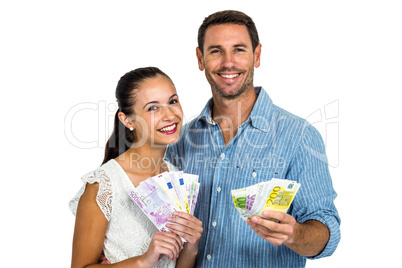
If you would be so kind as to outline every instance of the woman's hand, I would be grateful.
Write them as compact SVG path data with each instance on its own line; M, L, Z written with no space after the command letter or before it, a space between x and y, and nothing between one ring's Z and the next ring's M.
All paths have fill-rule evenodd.
M156 232L152 239L148 249L141 257L142 261L141 267L154 267L158 262L162 255L167 255L170 260L175 260L178 258L180 251L183 247L181 239L175 234L171 232Z
M168 218L167 220L176 224L165 224L174 233L188 241L185 244L184 248L186 252L190 252L197 253L198 251L198 244L203 230L202 226L202 222L192 215L184 212L176 211L173 213L175 217Z

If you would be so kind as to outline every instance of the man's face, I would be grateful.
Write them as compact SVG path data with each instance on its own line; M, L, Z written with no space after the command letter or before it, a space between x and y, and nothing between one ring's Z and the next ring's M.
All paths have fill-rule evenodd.
M259 44L253 53L252 43L246 26L233 24L224 24L222 25L216 25L208 27L205 34L204 49L203 54L197 47L197 55L199 67L201 71L205 70L206 77L211 86L214 95L227 99L232 99L236 98L249 89L253 88L253 79L254 67L259 67L260 61L261 45Z

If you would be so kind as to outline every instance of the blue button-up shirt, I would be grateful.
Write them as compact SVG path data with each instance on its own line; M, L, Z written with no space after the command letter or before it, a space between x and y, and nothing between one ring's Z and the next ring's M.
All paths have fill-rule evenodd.
M233 203L230 190L245 187L274 178L286 179L299 182L301 186L288 212L300 223L313 219L324 223L330 229L330 239L322 253L314 258L318 258L331 255L335 251L340 239L340 219L333 202L336 196L329 173L323 141L318 131L306 121L274 105L264 89L255 87L258 97L249 118L239 127L236 135L226 147L219 125L212 120L211 115L213 100L209 101L199 116L184 126L179 141L169 147L166 153L166 159L187 173L198 174L201 185L194 215L202 221L204 230L200 242L196 263L196 267L305 267L306 258L297 254L285 246L274 246L256 234L240 217Z

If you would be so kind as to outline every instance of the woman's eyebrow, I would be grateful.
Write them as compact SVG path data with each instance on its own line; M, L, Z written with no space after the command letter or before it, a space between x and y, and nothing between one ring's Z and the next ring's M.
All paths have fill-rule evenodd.
M147 105L152 104L158 104L161 102L157 101L152 101L147 103L146 103L143 108L144 109ZM169 100L179 95L175 94L177 93L173 94L174 95L170 96Z
M147 105L152 104L157 104L160 102L156 101L152 101L147 103L146 103L143 108L144 109Z

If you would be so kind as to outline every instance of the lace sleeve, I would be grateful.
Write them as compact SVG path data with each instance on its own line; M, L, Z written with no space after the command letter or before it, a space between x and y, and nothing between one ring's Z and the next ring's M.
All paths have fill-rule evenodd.
M75 216L76 214L77 208L80 197L84 193L86 184L87 183L93 184L94 183L99 183L99 188L98 193L96 199L98 205L107 220L110 221L112 210L112 204L113 194L111 181L103 169L98 169L94 171L89 173L88 173L80 179L85 183L80 190L70 202L69 205L70 209Z

